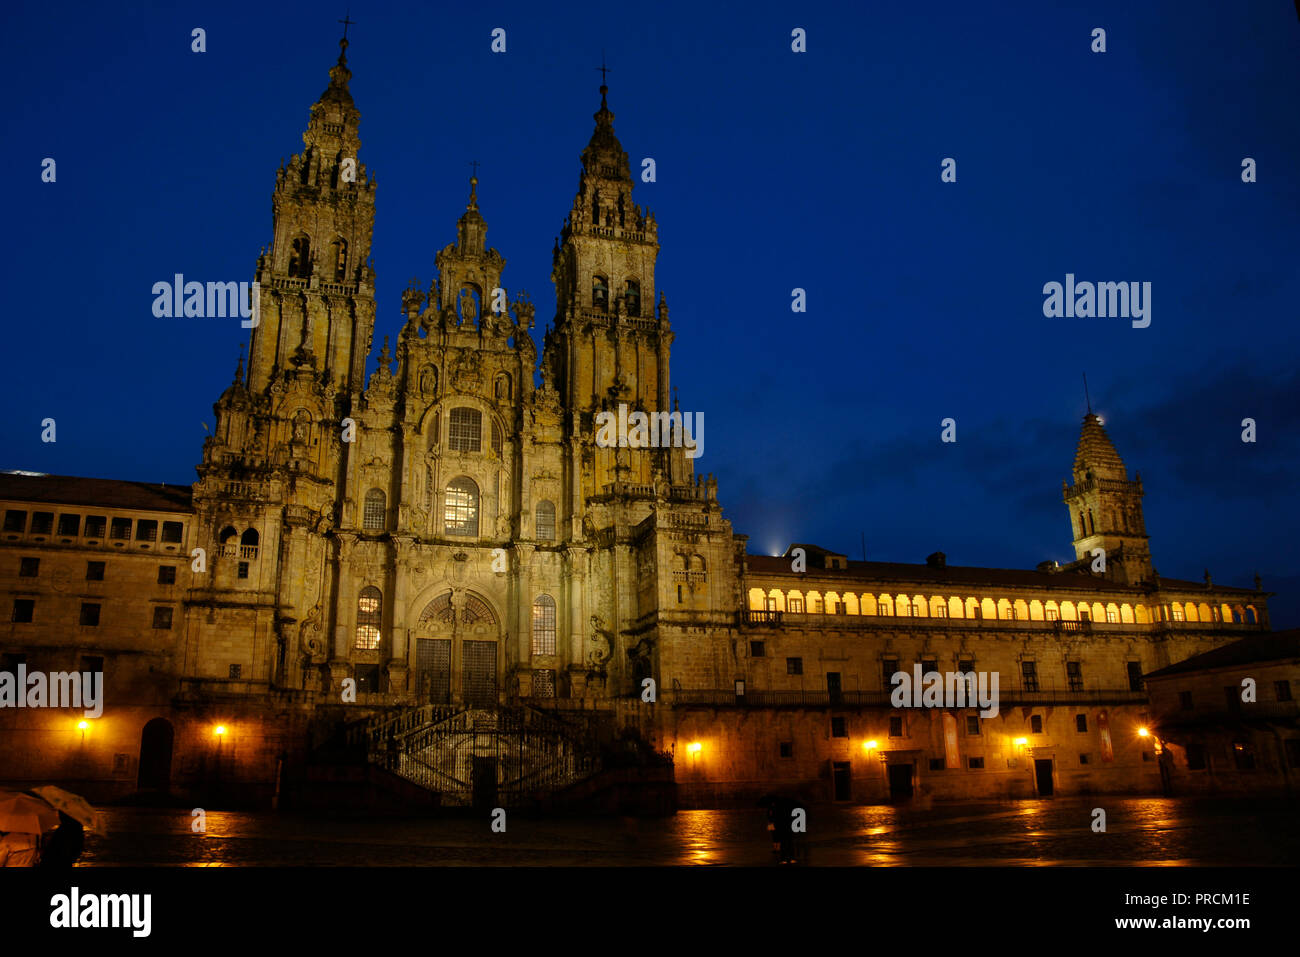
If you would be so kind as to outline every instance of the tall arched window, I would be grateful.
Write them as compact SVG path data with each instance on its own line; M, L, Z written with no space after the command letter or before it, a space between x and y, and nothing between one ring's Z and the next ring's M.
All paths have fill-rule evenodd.
M596 274L593 278L592 301L593 309L599 312L606 312L608 309L608 288L605 278Z
M375 650L379 648L380 631L382 624L382 594L379 589L373 586L368 586L360 592L357 612L356 645L357 650Z
M1088 513L1089 527L1089 534L1095 534L1095 525L1092 510L1089 508Z
M364 502L363 521L363 528L367 530L383 530L386 526L386 495L381 489L371 489L366 494Z
M1086 520L1084 512L1080 509L1079 516L1079 533L1078 537L1082 538L1087 536L1087 531Z
M332 245L332 257L334 268L334 280L338 282L346 281L347 267L347 242L341 238L335 240Z
M468 477L460 477L450 482L446 489L444 507L444 525L447 534L477 536L479 527L479 493L477 485Z
M627 280L626 286L625 297L626 311L629 316L639 316L640 312L640 289L639 282L635 280Z
M532 639L531 651L533 656L544 655L554 655L556 651L556 606L554 600L548 595L541 595L533 602Z
M556 511L553 502L543 500L539 502L536 507L535 523L536 527L536 538L541 541L553 541L555 537Z
M451 409L449 424L449 447L452 451L471 452L481 452L481 413L476 409L462 407Z
M293 239L288 272L291 278L310 278L310 239L304 233Z

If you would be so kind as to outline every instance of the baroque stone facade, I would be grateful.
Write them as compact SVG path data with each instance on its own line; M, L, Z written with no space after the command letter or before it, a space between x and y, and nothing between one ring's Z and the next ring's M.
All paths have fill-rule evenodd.
M408 749L383 767L435 791L404 762L447 722L512 706L555 716L598 714L674 756L678 789L686 804L747 800L780 784L828 799L867 801L916 793L948 796L1149 789L1154 769L1133 729L1146 718L1141 675L1267 625L1266 593L1161 579L1152 568L1140 496L1096 415L1085 418L1072 476L1064 491L1078 562L1030 571L949 567L938 553L921 565L852 561L809 545L778 559L752 555L721 513L715 480L698 474L683 444L643 449L598 441L597 417L620 409L676 416L669 380L671 329L665 294L656 286L657 221L634 201L628 158L615 135L605 87L552 264L557 306L538 364L532 302L505 294L505 258L489 246L475 178L453 242L437 252L434 283L402 294L403 326L365 378L375 330L374 274L369 258L377 189L361 159L345 42L296 155L275 176L273 240L257 261L258 318L247 358L220 399L191 494L126 483L11 475L1 478L0 586L16 603L3 643L10 663L55 670L102 657L108 696L104 717L88 732L60 714L0 745L13 780L56 778L108 796L148 787L202 788L222 779L257 797L279 793L285 770L308 757L327 718L364 726L363 745ZM928 670L997 671L1002 679L1000 716L982 720L971 709L893 709L888 675L916 662ZM69 614L103 590L79 577L96 560L111 566L102 619L72 627ZM519 721L558 742L569 725ZM566 786L591 769L567 752ZM446 746L475 751L458 730Z

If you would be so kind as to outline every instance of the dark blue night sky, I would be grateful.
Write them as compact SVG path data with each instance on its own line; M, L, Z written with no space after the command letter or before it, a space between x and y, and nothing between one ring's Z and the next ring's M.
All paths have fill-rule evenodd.
M675 333L672 371L684 411L704 411L706 450L696 467L716 474L726 514L758 554L809 541L862 557L911 562L943 549L950 563L1020 567L1073 556L1060 483L1069 476L1084 407L1081 373L1129 470L1142 472L1154 559L1161 575L1248 586L1256 569L1275 590L1274 625L1300 625L1295 465L1300 459L1297 304L1300 300L1300 23L1290 1L1161 3L691 4L352 4L349 59L366 166L377 175L378 344L400 330L399 295L413 275L425 287L466 203L470 160L480 160L480 205L512 291L525 287L538 305L538 340L553 312L549 252L578 186L578 155L592 132L602 48L611 66L609 103L634 170L653 156L659 180L635 191L660 222L659 288L666 291ZM270 198L279 161L300 150L309 108L326 86L347 4L7 4L0 44L11 94L0 166L10 187L4 276L5 374L0 468L187 483L246 334L235 320L155 319L151 285L178 272L200 280L248 280L271 231ZM1121 319L1043 317L1043 285L1070 273L1082 280L1151 282L1152 325L1142 330ZM958 443L940 443L940 420L957 419ZM807 289L808 313L791 314L792 288ZM207 30L207 53L190 53L192 27ZM507 53L490 53L492 28L507 29ZM957 183L940 183L942 158L957 159ZM42 418L57 419L57 443L40 442ZM1258 183L1241 182L1242 158L1258 161ZM1258 443L1241 442L1242 418L1258 421ZM57 159L57 183L41 183L42 158ZM791 53L792 28L806 29L808 53ZM1092 28L1107 30L1107 53L1090 52Z

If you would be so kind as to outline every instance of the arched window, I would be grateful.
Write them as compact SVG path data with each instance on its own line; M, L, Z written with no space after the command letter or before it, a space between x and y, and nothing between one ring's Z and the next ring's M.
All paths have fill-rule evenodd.
M249 546L256 547L259 543L259 534L256 529L248 528L240 537L240 544L243 546Z
M449 447L452 451L471 452L481 452L481 413L476 409L462 407L451 409L449 425Z
M332 245L332 258L334 266L334 281L339 282L346 281L347 267L347 242L341 238L335 240Z
M494 418L491 422L491 443L493 452L499 457L503 454L503 436L501 428Z
M382 595L379 589L373 586L368 586L361 591L358 601L356 637L356 649L361 650L375 650L379 648L380 634L382 623Z
M225 526L218 535L218 542L223 545L231 543L238 538L238 533L236 529L230 526Z
M597 275L593 277L592 300L593 309L599 312L607 312L608 308L608 288L604 277Z
M628 316L639 316L640 312L640 289L639 282L635 280L627 280L625 295L625 303Z
M536 507L535 523L536 527L536 538L541 541L553 541L555 537L555 531L556 513L554 503L545 500L539 502Z
M556 606L554 600L548 595L541 595L533 602L532 623L532 640L531 651L534 656L556 654Z
M477 485L468 477L460 477L450 482L446 489L444 508L444 519L446 534L477 536L479 527L479 493Z
M1095 525L1092 510L1089 508L1088 513L1089 530L1089 534L1095 534Z
M367 530L383 530L386 526L386 495L381 489L372 489L367 492L364 500L363 523L363 528Z
M288 274L293 278L310 278L310 240L304 233L293 239L292 243Z

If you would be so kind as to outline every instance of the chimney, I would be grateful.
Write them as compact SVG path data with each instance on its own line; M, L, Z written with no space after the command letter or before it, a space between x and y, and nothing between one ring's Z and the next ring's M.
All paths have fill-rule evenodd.
M946 555L942 552L935 552L926 557L926 565L933 568L946 568Z

